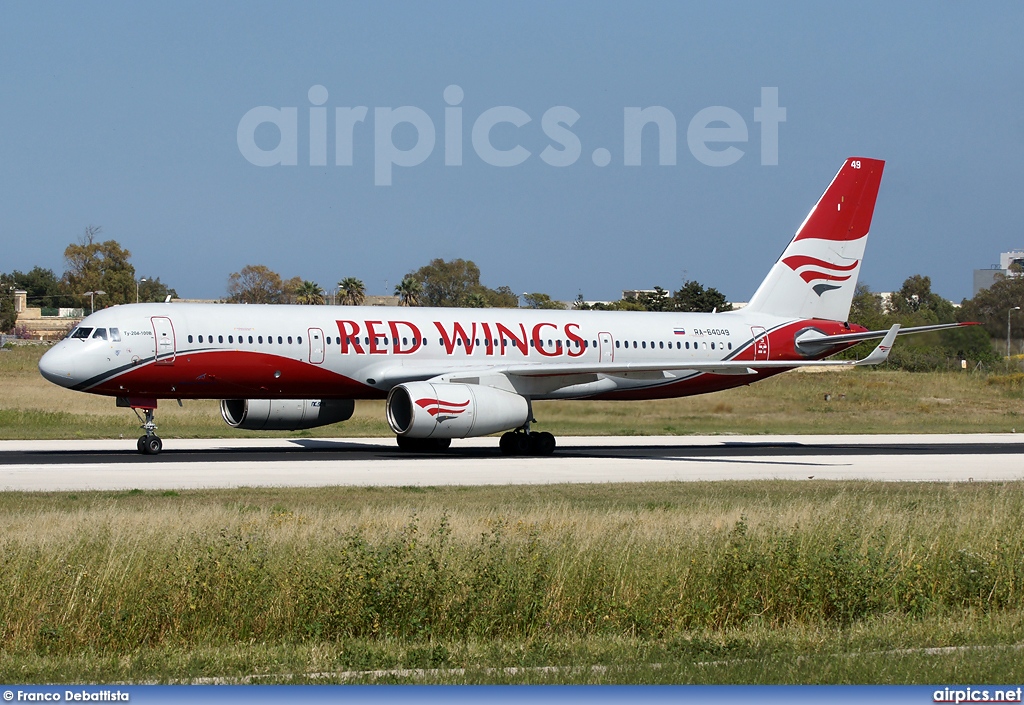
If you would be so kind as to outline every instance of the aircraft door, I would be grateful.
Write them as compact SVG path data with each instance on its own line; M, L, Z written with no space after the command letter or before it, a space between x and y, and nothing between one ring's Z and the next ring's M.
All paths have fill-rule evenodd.
M600 362L614 362L614 344L611 334L606 332L601 332L599 335L599 344Z
M768 360L770 352L769 345L769 339L765 328L758 326L753 326L751 330L754 340L754 344L753 348L755 361L764 360Z
M308 331L309 353L309 362L313 364L322 364L325 358L324 335L322 329L316 328L310 328Z
M175 360L176 352L175 336L172 321L167 317L152 317L151 320L154 335L155 355L155 362L159 365L173 365Z

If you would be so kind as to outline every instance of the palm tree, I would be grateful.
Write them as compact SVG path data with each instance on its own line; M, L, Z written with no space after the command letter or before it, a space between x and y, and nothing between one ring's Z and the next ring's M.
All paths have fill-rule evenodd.
M487 299L480 293L475 292L467 294L464 298L462 305L469 308L484 308L488 307Z
M297 303L307 305L322 305L326 302L321 289L317 282L309 281L304 281L295 288L296 299Z
M341 294L339 302L343 305L352 305L357 306L362 304L365 299L365 286L363 282L357 278L353 277L348 277L338 282L339 292Z
M412 277L407 276L396 286L394 292L399 298L399 305L411 307L420 305L420 297L422 293L422 286L420 282Z

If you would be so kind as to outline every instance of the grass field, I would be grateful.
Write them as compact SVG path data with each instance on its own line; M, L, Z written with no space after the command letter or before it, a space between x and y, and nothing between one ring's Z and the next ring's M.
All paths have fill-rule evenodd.
M534 406L539 428L560 435L662 435L722 433L765 434L820 433L906 433L1008 432L1024 426L1024 374L944 373L910 373L880 370L856 370L839 372L786 373L748 387L690 398L639 402L539 402ZM0 353L0 439L133 437L138 434L138 423L130 410L116 408L113 399L64 390L43 380L36 367L44 346L20 346ZM235 431L224 424L215 401L186 401L182 409L172 402L162 403L157 416L161 436L170 438L316 435L326 437L389 436L382 401L359 402L352 420L298 434Z
M1024 669L1024 484L901 484L752 482L483 488L345 488L1 495L0 682L192 681L319 682L837 683L1021 682Z
M0 682L791 683L1018 683L1024 680L1024 484L951 484L766 482L495 487L250 489L176 492L0 493ZM655 402L553 402L536 404L540 427L562 434L809 433L1008 431L1024 427L1024 375L922 374L860 370L841 373L788 373L747 388L706 396ZM135 418L108 399L70 392L44 382L35 368L43 347L28 346L0 353L0 438L104 438L137 435ZM160 407L161 436L172 437L246 436L223 425L213 401ZM304 434L347 436L388 435L381 402L360 404L354 420Z

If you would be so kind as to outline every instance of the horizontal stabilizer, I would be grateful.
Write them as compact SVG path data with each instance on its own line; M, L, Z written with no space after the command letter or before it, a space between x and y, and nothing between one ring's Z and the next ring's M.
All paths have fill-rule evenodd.
M830 335L821 334L814 331L808 331L797 339L796 347L799 352L810 355L820 354L835 346L858 342L883 338L892 330L886 329L846 334ZM930 332L960 327L980 325L974 322L938 324L905 328L899 328L897 335L903 335Z

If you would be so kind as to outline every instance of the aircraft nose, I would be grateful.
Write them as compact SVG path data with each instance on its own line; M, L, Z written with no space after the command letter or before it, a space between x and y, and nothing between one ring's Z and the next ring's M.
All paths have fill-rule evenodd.
M41 358L38 365L41 375L49 381L63 387L70 387L75 383L74 374L75 370L74 357L67 349L65 343L62 341L45 353Z

